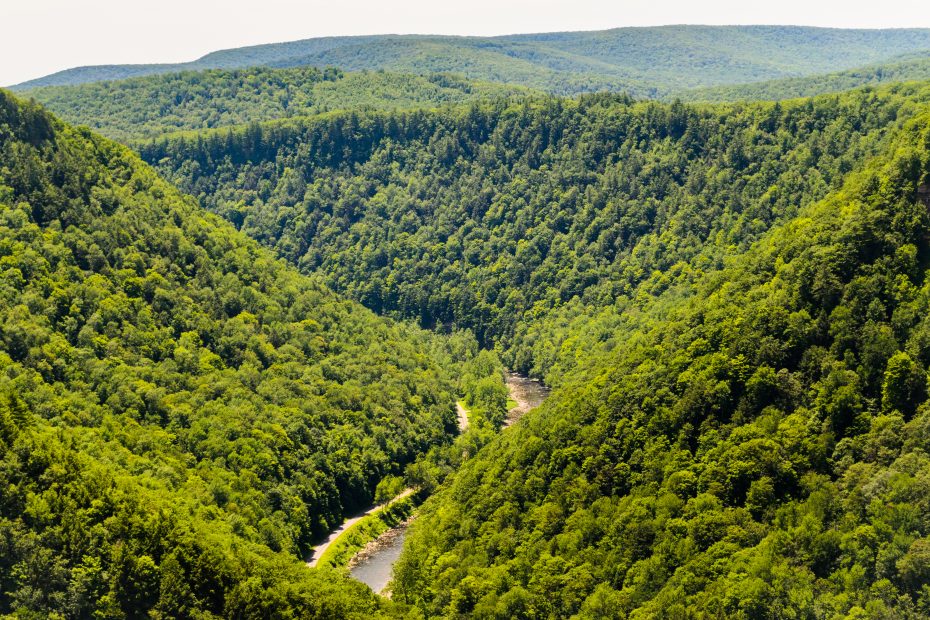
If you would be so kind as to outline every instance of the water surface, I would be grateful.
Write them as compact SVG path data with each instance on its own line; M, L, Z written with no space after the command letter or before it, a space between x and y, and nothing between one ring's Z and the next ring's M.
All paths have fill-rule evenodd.
M512 372L507 375L507 386L511 397L517 404L509 410L505 426L509 426L517 421L521 417L531 410L539 406L549 395L550 389L537 380Z
M392 576L392 569L394 564L400 556L406 535L406 526L399 526L396 534L374 553L350 569L352 577L368 585L374 592L379 593L385 588Z
M381 593L391 579L393 566L401 554L406 534L406 524L392 530L390 535L385 537L383 543L368 556L350 568L352 577L366 584L376 593ZM507 386L512 400L517 404L509 410L505 426L511 425L529 411L539 406L549 394L550 390L539 381L516 373L508 373ZM467 427L467 414L461 404L457 404L462 431ZM463 416L466 422L462 423Z

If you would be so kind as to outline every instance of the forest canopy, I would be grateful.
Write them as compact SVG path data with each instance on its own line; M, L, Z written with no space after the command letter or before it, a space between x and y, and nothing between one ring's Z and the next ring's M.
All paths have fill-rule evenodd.
M71 86L49 86L26 91L21 95L35 99L72 124L88 126L109 137L128 143L180 131L208 129L278 119L313 115L331 110L352 109L396 110L417 107L436 107L480 99L527 95L533 92L521 87L468 80L455 75L437 73L424 76L373 71L346 72L333 68L300 67L289 69L259 68L193 71Z
M655 294L666 286L663 275L688 270L695 276L721 265L726 255L745 249L766 231L839 186L848 172L886 146L889 133L918 110L930 93L925 87L909 86L856 92L782 104L738 104L712 107L640 102L613 95L476 103L448 110L389 113L343 113L208 132L152 142L141 148L143 157L206 206L308 272L321 273L329 284L380 313L418 319L425 327L451 326L472 329L484 345L501 344L507 366L555 381L580 348L563 327L576 317L622 306L640 294Z
M927 207L917 196L930 171L926 85L906 85L787 102L700 106L639 102L620 96L477 103L454 110L337 114L155 141L141 149L145 158L207 206L298 265L380 312L419 319L427 327L471 327L483 343L499 345L507 365L544 375L556 388L548 403L474 455L422 509L397 568L394 597L434 617L744 617L924 617L930 610L926 573L927 369Z
M435 338L414 327L394 323L337 296L316 280L301 275L172 187L124 147L57 121L39 108L0 91L0 483L0 612L32 617L279 617L295 614L330 618L378 615L386 607L363 586L336 575L307 569L300 560L316 540L347 514L370 503L381 478L402 473L417 456L449 441L456 428L454 384L428 353Z
M416 77L301 68L173 74L45 92L88 119L97 101L118 93L100 124L138 147L139 153L58 121L37 106L0 93L0 599L0 612L30 617L268 617L693 618L923 618L930 615L930 271L930 86L913 82L781 102L663 103L601 92L572 99L489 87L448 75ZM329 39L223 53L210 59L234 66L241 54L273 65L327 58L434 68L450 46L471 68L501 76L504 64L525 83L568 92L599 88L581 68L652 48L648 36L620 50L613 31L474 41L424 37ZM388 602L337 572L307 569L299 558L348 513L407 488L422 506L407 539ZM725 61L668 58L678 44L738 33L809 42L781 52L759 44L748 57L805 69L920 44L926 31L845 35L802 29L669 28L656 30L669 44L649 68L676 88L696 84L679 72L691 60L736 82ZM499 433L508 406L503 366L542 378L554 389L546 404ZM885 78L881 68L790 82L800 92ZM326 110L321 92L342 89L350 110ZM468 409L469 428L458 431L455 401ZM341 558L365 542L359 538L332 552ZM186 131L162 137L167 123ZM747 62L751 80L766 72Z
M685 269L665 271L661 288L647 282L639 286L634 307L601 328L607 343L581 361L546 404L462 466L451 485L426 504L396 569L395 600L416 604L427 616L517 618L555 617L924 618L929 614L930 448L928 393L930 290L930 199L930 113L925 104L893 133L881 153L856 166L837 189L803 207L699 279ZM569 331L579 350L593 349L588 331Z

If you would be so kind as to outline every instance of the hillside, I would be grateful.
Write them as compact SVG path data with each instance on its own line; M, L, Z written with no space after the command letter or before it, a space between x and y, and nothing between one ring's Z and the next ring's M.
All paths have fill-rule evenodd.
M90 123L138 151L57 120L35 102L0 93L0 615L27 618L569 618L904 619L930 616L930 82L897 81L925 76L930 30L837 30L791 27L671 26L499 37L384 36L327 38L217 52L187 65L90 68L65 72L28 91L76 121ZM385 600L339 570L375 535L417 510ZM542 406L511 420L504 368L542 379L551 392ZM319 569L302 561L347 515L402 497L397 515L361 519L321 555ZM84 79L126 71L136 77L83 84ZM733 102L662 102L675 94Z
M156 141L142 148L143 157L208 207L307 271L321 273L330 285L378 312L418 320L427 327L452 325L473 330L484 344L501 344L509 367L556 380L575 351L567 324L590 308L608 307L637 294L638 285L650 280L661 291L664 274L692 261L696 270L712 269L734 248L746 248L766 230L834 189L857 163L883 149L888 131L908 118L930 93L925 87L905 87L790 103L703 107L637 102L618 96L474 104L458 109L387 114L348 113Z
M930 49L930 30L910 29L876 30L849 30L780 26L668 26L644 28L622 28L602 31L550 33L488 37L463 37L412 35L392 35L320 38L218 51L186 64L85 67L72 69L17 85L18 90L47 86L71 85L178 71L254 67L337 66L345 70L382 69L395 72L421 74L452 72L472 79L521 85L557 94L572 94L604 90L626 91L637 96L657 96L674 90L827 73L884 61L898 55Z
M370 503L381 478L398 474L422 452L448 442L457 427L452 382L427 354L434 338L412 327L395 324L335 295L316 281L302 276L169 185L126 148L53 119L40 108L0 93L0 386L0 613L28 617L373 617L390 610L361 585L334 574L307 569L300 558L342 517Z
M773 80L751 84L711 87L680 92L676 92L674 96L682 101L703 102L713 102L747 100L764 100L775 101L844 91L866 86L875 86L897 82L930 81L930 54L916 54L882 63L840 72L808 77Z
M840 189L807 206L722 267L697 278L666 272L667 292L658 296L644 287L636 305L607 336L612 350L595 356L536 413L463 466L453 485L428 505L409 536L394 588L394 599L417 603L426 614L450 617L743 618L925 618L930 612L930 479L930 409L927 404L930 237L930 115L924 107L897 132L890 146L847 178Z
M368 71L347 73L331 68L322 70L311 67L288 69L259 68L175 73L71 86L42 87L20 93L25 97L34 98L68 122L89 127L109 137L125 142L158 136L170 132L212 128L314 114L337 109L371 109L388 110L456 104L479 98L488 99L530 94L527 89L472 81L446 74L419 76Z
M166 175L265 244L377 311L418 318L426 325L469 326L485 342L499 345L509 366L546 376L555 389L548 402L470 459L420 512L395 573L394 600L417 606L428 617L855 617L923 618L929 613L928 431L930 207L918 193L930 180L930 88L909 84L785 102L702 106L640 102L617 96L472 104L458 110L333 115L155 142L142 150Z

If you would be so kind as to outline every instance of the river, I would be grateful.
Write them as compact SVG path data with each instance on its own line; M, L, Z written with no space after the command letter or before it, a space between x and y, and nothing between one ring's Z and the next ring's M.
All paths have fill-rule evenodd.
M390 532L389 538L379 537L379 543L377 549L369 554L363 560L350 564L350 573L352 577L366 584L376 593L381 594L391 579L393 566L401 554L407 531L407 524L403 524Z
M408 524L406 523L382 535L364 555L363 559L354 559L349 568L352 577L366 584L376 593L382 593L392 577L393 566L401 554ZM539 381L516 373L508 373L506 383L512 400L517 404L509 409L504 427L515 424L523 415L542 404L551 391ZM461 430L466 430L468 423L467 413L461 405L457 404Z
M507 375L506 382L511 399L517 404L509 410L504 426L512 425L528 412L537 407L549 396L550 389L537 380L512 372Z
M312 551L310 556L307 560L308 567L316 567L321 557L333 542L341 536L354 525L363 518L383 508L412 494L415 490L408 488L391 500L382 504L376 505L347 519L337 528L332 531L325 541L316 546Z

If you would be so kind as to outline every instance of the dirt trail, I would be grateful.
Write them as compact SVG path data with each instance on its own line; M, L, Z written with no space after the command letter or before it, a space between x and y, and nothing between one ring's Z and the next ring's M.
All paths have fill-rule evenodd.
M469 422L468 411L462 404L463 403L457 401L456 404L457 413L458 417L458 421L460 432L463 432L467 430L469 426Z
M384 533L365 548L351 560L349 566L353 571L358 572L359 567L374 563L379 591L390 577L390 570L400 550L408 522ZM506 382L510 397L517 404L508 411L504 426L510 426L516 422L524 415L541 404L549 394L549 389L537 380L514 373L508 373ZM317 565L319 559L330 545L362 518L411 494L414 489L407 489L389 502L371 508L346 520L341 526L332 532L327 539L315 548L307 564L312 567ZM469 412L461 402L456 402L459 429L462 433L469 428ZM388 551L390 557L380 557Z
M310 557L307 561L308 567L315 567L320 558L331 544L356 523L366 516L412 494L414 489L408 488L398 495L389 501L372 507L345 520L341 526L331 532L328 538L314 548Z

